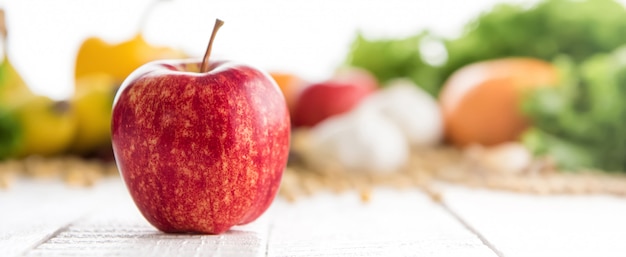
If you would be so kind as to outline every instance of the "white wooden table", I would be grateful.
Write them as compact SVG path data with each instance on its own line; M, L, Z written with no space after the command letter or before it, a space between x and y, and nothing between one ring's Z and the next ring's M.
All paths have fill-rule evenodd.
M442 202L435 202L419 190L374 189L370 203L363 203L356 191L339 194L323 193L291 203L279 197L261 218L249 225L237 227L222 235L197 235L163 234L148 224L138 212L119 178L109 178L90 188L71 188L59 182L20 180L8 190L0 191L0 256L626 256L626 199L607 196L537 196L480 190L442 184Z

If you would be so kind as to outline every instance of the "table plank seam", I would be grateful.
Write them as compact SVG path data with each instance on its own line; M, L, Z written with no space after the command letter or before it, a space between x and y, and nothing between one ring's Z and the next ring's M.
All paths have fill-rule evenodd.
M445 200L441 200L438 204L448 213L455 219L459 222L468 230L479 238L479 240L499 257L505 257L505 255L493 244L484 236L477 230L473 227L458 214L448 206L445 202Z
M265 257L271 256L269 254L269 252L270 244L272 231L274 227L274 220L270 220L268 226L268 228L266 236L266 242L265 253Z
M76 223L84 219L87 217L92 213L88 213L84 215L79 217L72 221L71 221L55 230L54 232L47 236L43 238L42 239L26 249L20 254L16 256L27 256L27 254L31 251L36 249L40 246L55 238L61 234L62 233L69 230L69 228L73 226Z

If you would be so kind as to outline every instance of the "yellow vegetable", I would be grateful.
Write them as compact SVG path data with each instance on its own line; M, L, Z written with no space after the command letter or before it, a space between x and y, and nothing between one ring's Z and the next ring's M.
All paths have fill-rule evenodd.
M112 104L115 92L119 86L131 72L147 62L163 59L177 59L187 57L183 52L176 49L164 46L156 46L148 43L140 32L133 37L123 42L111 43L96 37L87 38L81 45L77 54L75 68L75 94L70 101L74 109L74 116L77 124L76 133L70 148L73 153L82 154L89 154L97 152L105 147L110 147L110 124ZM150 12L161 0L156 0L149 5L144 14L144 19Z
M79 50L76 61L75 74L76 79L91 73L104 73L112 75L114 79L120 82L124 80L130 73L140 66L150 61L162 59L179 58L186 57L182 52L171 48L150 45L143 37L140 33L133 38L127 41L116 44L110 44L98 38L92 37L84 41Z
M158 4L164 2L164 0L153 0L147 7L140 22L139 31L134 37L122 42L110 43L96 37L87 38L80 47L77 55L75 67L75 79L93 73L103 73L111 75L119 84L133 71L142 65L148 62L161 59L175 59L187 57L182 51L168 47L151 45L146 41L141 32L144 26L147 17Z
M76 133L71 148L72 151L80 154L87 154L110 145L110 129L112 104L115 93L115 89L119 86L114 78L108 74L100 73L96 73L77 78L76 91L71 101L74 108L74 115L77 125Z

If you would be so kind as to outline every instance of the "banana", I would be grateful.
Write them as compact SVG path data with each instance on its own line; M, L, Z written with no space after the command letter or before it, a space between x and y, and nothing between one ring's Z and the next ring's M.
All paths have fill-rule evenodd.
M66 101L55 101L45 96L35 96L16 107L10 116L17 124L19 130L16 136L17 143L10 153L14 157L23 157L31 155L35 155L48 156L62 154L67 150L71 143L76 130L76 124L74 117L72 106Z
M7 30L5 24L5 16L4 11L0 8L0 41L2 53L0 55L1 62L0 63L0 108L5 109L12 107L20 103L26 99L33 96L33 93L26 84L20 75L9 60L7 52Z
M105 147L110 147L110 130L112 105L115 94L115 90L119 85L114 77L108 74L102 73L94 73L77 78L76 82L75 94L71 100L74 110L74 117L76 122L77 128L71 147L72 152L83 155L93 153Z
M24 81L5 55L0 66L0 159L14 155L16 149L21 143L21 139L23 136L20 123L13 110L34 96L33 92L27 86Z
M5 107L13 107L19 104L29 98L34 96L34 93L31 91L22 78L13 66L6 55L5 55L0 66L0 106Z
M16 156L19 149L23 144L24 134L22 130L22 125L20 119L15 111L16 108L31 99L34 95L18 72L10 61L7 52L7 29L5 23L5 14L3 9L0 9L0 95L0 159Z

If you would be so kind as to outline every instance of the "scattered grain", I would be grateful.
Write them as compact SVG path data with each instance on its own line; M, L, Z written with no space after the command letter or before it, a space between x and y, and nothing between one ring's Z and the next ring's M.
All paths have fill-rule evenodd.
M319 169L303 160L290 161L284 173L279 195L289 201L295 201L301 197L313 195L321 191L328 191L338 193L349 191L356 191L363 202L369 202L372 198L372 188L379 186L387 186L400 189L413 188L420 188L435 201L441 201L441 193L433 189L434 181L441 181L479 188L485 188L523 193L544 195L551 194L607 194L626 197L626 175L591 170L575 172L560 171L555 168L554 162L548 158L539 158L531 161L527 168L518 172L502 172L480 162L479 151L464 152L452 147L437 147L412 149L411 157L407 165L395 172L382 174L377 173L357 172L345 169L337 165L324 165L324 169ZM18 175L41 179L61 179L69 185L82 187L93 185L106 176L120 176L115 162L86 159L72 156L52 157L31 156L20 160L13 159L0 161L0 188L8 188ZM306 151L305 134L298 134L300 144L293 148L292 156L299 156L298 151Z
M473 187L540 195L557 194L609 194L619 196L626 196L626 175L609 174L605 172L593 171L570 172L557 170L552 160L548 158L538 158L530 161L526 169L519 168L516 172L504 172L482 162L480 157L481 151L464 152L452 147L413 149L409 163L398 171L382 175L380 174L349 171L335 165L327 165L325 169L316 169L317 165L307 165L306 161L291 162L287 168L281 189L281 195L293 200L301 196L307 196L323 190L328 190L339 193L349 190L357 191L363 201L370 201L372 192L371 188L378 186L388 186L400 189L407 188L421 188L435 201L441 201L441 194L432 187L434 181L441 181ZM297 151L305 151L306 144L301 144L292 150L297 152L293 155L298 156Z
M371 201L372 196L372 192L370 187L362 187L359 191L360 198L362 202L366 203Z

